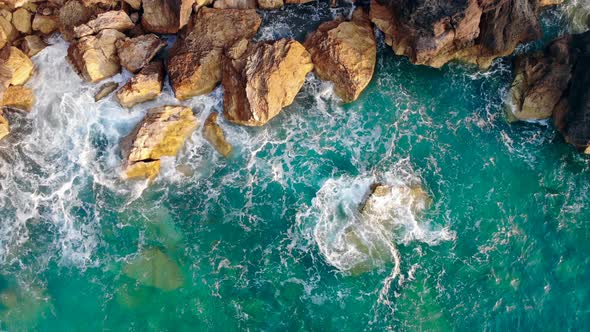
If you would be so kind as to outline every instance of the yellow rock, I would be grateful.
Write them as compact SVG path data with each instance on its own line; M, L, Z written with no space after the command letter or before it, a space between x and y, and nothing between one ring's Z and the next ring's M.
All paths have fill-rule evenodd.
M10 133L10 129L8 121L2 114L0 111L0 139L1 139L6 136Z
M21 86L10 86L5 92L3 96L1 106L11 107L26 111L31 111L32 107L33 107L35 98L34 97L33 91L29 88Z
M27 10L23 8L19 8L13 13L12 20L13 25L19 32L27 34L31 33L31 22L32 14Z
M1 47L5 46L5 45L10 43L15 40L18 36L18 32L11 22L10 20L9 20L5 17L0 16L0 43Z
M204 124L203 131L203 135L216 150L225 157L227 157L231 154L232 150L232 145L228 143L226 139L223 131L217 122L218 113L212 112L207 118Z
M22 51L15 47L4 48L0 53L0 60L4 60L4 64L11 71L12 75L10 82L11 85L21 85L25 83L30 77L33 71L34 67L32 62Z
M125 38L124 34L116 30L110 29L106 29L95 35L84 37L77 41L71 43L68 49L68 58L80 75L86 80L90 82L96 82L114 75L120 71L120 64L115 45L116 41Z
M133 163L127 166L125 170L125 177L128 179L145 178L149 180L153 180L159 173L160 169L160 159L155 161L144 162L142 161Z
M122 106L129 108L146 101L152 100L158 97L162 91L164 74L162 62L155 62L146 66L116 93L117 99Z

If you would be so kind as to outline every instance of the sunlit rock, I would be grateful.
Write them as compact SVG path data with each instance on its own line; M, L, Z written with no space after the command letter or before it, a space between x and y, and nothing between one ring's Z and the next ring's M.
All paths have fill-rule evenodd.
M170 291L182 287L184 282L184 278L180 269L176 262L175 262L158 248L144 249L134 258L123 267L123 273L130 278L138 281L144 285L158 288L163 290Z
M214 8L223 9L256 9L256 0L216 0L214 3Z
M134 73L138 71L150 62L154 57L166 44L153 34L149 34L118 41L116 45L118 51L118 55L121 61L121 65L129 71Z
M129 108L146 101L152 100L159 96L162 90L164 77L163 64L160 62L153 62L145 67L118 91L116 95L117 99L122 106Z
M9 19L8 19L4 17L0 16L0 47L3 47L12 42L18 37L18 32Z
M134 27L133 23L127 14L122 10L120 11L109 11L104 13L98 14L96 18L89 21L74 28L74 34L76 38L79 38L95 34L106 29L112 29L123 32Z
M95 102L97 102L105 98L106 97L118 88L118 83L114 82L110 82L103 84L95 95Z
M125 160L124 173L127 178L144 178L153 179L159 171L160 165L160 158L167 156L175 156L186 140L197 126L198 122L191 109L187 107L179 106L161 106L150 110L143 119L128 136L123 139L121 143L121 149Z
M141 24L146 31L162 34L171 34L177 32L188 23L195 0L142 0L143 11Z
M4 138L6 136L10 133L10 128L8 120L5 118L1 110L0 111L0 139Z
M255 35L261 23L261 19L255 10L216 9L202 8L194 18L189 30L184 38L180 38L175 45L167 67L172 87L177 98L182 100L211 92L221 80L221 58L223 49L229 47L241 39L250 39Z
M74 38L74 28L88 21L92 15L91 9L86 7L76 0L69 0L60 8L58 16L59 20L59 29L62 35L66 40L70 40Z
M261 9L271 10L274 9L279 9L283 7L284 5L284 1L282 0L257 0L258 6Z
M32 24L32 28L34 31L38 31L44 34L48 34L52 33L57 30L58 30L59 26L59 21L58 17L53 15L49 16L43 15L38 13L34 17Z
M11 78L9 83L12 85L21 85L27 82L34 70L34 66L31 60L22 51L15 47L8 47L0 51L0 60L4 61L4 65L9 69Z
M3 95L1 102L1 106L14 108L26 111L31 111L33 107L35 99L34 96L33 91L29 88L22 86L9 86Z
M32 57L37 54L44 49L47 45L39 36L35 35L28 35L30 36L25 36L22 42L21 47L23 51L28 57Z
M224 90L224 117L233 123L249 126L260 126L265 124L279 113L285 107L291 104L304 83L306 75L313 69L310 55L299 42L287 39L282 39L269 43L250 44L245 50L238 51L224 58L222 83Z
M327 22L320 25L316 31L309 36L305 43L305 47L311 55L315 71L321 79L333 82L336 94L346 102L350 102L356 100L360 94L369 83L372 77L376 61L376 42L372 26L367 13L363 9L358 9L353 13L353 17L350 22L339 20Z
M120 71L120 64L115 45L116 41L125 38L124 34L116 30L111 29L107 29L102 31L95 36L88 36L71 43L68 49L68 58L78 73L86 80L90 82L96 82L114 75Z
M225 157L227 157L231 154L232 150L232 146L228 143L226 139L223 131L221 127L217 124L218 113L212 112L207 118L204 124L203 129L203 136L216 150L218 152Z
M32 14L27 10L23 8L19 8L13 13L12 18L12 23L15 28L21 33L28 34L32 32L31 26Z

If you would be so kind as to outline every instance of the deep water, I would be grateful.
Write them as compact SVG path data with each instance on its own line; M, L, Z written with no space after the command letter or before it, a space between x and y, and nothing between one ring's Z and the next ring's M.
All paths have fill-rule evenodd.
M590 326L590 168L588 159L566 144L550 123L507 123L503 103L511 81L510 58L500 59L486 73L469 66L453 63L439 70L410 64L380 42L377 67L371 84L356 102L342 106L328 85L310 75L297 100L264 128L245 128L221 122L236 152L228 159L221 157L204 141L199 127L178 157L165 160L162 175L151 185L120 180L118 143L152 106L176 102L168 86L162 97L127 111L110 98L94 104L93 95L98 86L81 82L64 59L68 44L55 37L54 44L33 58L39 69L31 83L39 100L31 114L9 113L13 134L0 142L0 330L83 331L227 331L241 329L276 331L354 331L365 330L426 331L588 330ZM421 213L410 213L394 200L392 204L398 208L397 227L386 234L376 226L359 228L362 236L351 243L346 234L360 220L356 208L371 183L377 180L404 187L422 186L432 201ZM288 36L301 39L321 22L349 9L332 10L323 2L266 14L259 40ZM188 101L202 123L210 112L222 112L220 87L211 94ZM570 29L560 9L544 13L545 41ZM129 271L143 253L159 253L145 268L159 270L158 278L138 282ZM383 244L389 249L380 255L355 256L346 250L361 245ZM518 51L539 47L535 42ZM113 78L124 82L129 73ZM349 268L360 261L362 268ZM163 282L164 289L151 286Z

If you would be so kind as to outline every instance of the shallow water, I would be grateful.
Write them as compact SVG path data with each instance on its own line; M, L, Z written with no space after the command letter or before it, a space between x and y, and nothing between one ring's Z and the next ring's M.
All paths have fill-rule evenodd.
M296 102L263 128L244 128L221 122L236 152L228 159L218 156L197 130L178 157L165 160L161 176L149 187L143 182L128 183L120 179L118 143L151 107L174 102L169 86L159 99L126 111L110 98L94 104L93 95L98 86L83 83L65 62L67 44L56 38L53 45L34 58L39 70L31 84L39 100L32 114L10 114L13 134L0 143L0 330L87 330L176 331L248 329L271 330L584 330L590 326L590 295L588 253L590 249L590 169L587 159L566 144L550 124L506 123L503 102L511 80L510 59L499 59L488 73L454 63L440 70L412 65L380 44L375 78L357 102L341 105L328 85L310 75ZM356 242L346 242L343 231L359 217L355 208L373 180L384 179L403 188L421 185L433 202L418 214L400 213L395 228L361 227ZM348 9L332 10L324 3L267 14L258 38L264 40L287 36L301 39L321 21ZM221 112L221 90L188 101L202 123L210 112ZM569 29L561 9L543 14L547 40ZM359 258L340 249L382 243L391 251L362 257L363 269L348 269ZM541 42L521 47L520 51L540 46ZM124 82L128 73L113 78Z

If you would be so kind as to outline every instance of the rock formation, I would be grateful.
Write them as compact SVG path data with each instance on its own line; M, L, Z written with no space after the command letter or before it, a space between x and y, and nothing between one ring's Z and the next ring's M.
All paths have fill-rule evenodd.
M129 71L134 73L138 71L150 62L158 52L160 50L165 47L165 43L159 39L155 34L147 34L132 38L118 41L116 45L121 63L122 66Z
M186 140L197 126L198 122L191 109L183 106L162 106L149 110L145 117L128 136L123 139L121 143L121 147L125 162L124 169L124 174L126 178L147 178L151 180L155 178L159 172L160 168L160 158L167 156L175 156Z
M223 74L222 83L224 90L224 98L223 102L225 118L234 123L249 126L260 126L265 124L274 117L285 107L291 104L304 83L306 75L313 69L310 55L300 43L294 40L282 39L269 43L249 44L241 43L235 48L229 51L223 62Z
M169 34L177 32L188 23L195 0L142 0L143 10L144 10L141 23L144 29L149 32L164 34Z
M254 10L219 9L201 8L195 17L185 36L179 39L173 49L168 65L171 84L177 98L183 100L191 97L208 93L214 89L221 79L221 56L224 49L243 39L250 39L255 35L261 23L261 19Z
M228 143L223 132L222 128L218 125L217 121L218 117L218 113L212 112L207 118L204 124L203 129L203 136L216 150L218 152L225 157L227 157L231 154L232 150L232 145Z
M96 82L114 75L120 71L120 65L115 44L117 41L125 38L124 34L116 30L110 29L105 29L95 35L85 37L71 43L68 49L68 58L78 73L86 80L90 82Z
M315 71L319 78L333 82L336 94L346 102L351 102L357 99L360 94L369 83L374 71L376 60L376 43L371 23L365 11L361 9L356 9L351 22L340 20L332 21L321 24L315 32L311 34L305 42L305 46L311 55Z
M160 62L154 62L144 67L135 77L134 77L117 92L116 97L120 104L124 107L130 108L140 103L157 98L161 93L163 86L164 75L163 64Z

